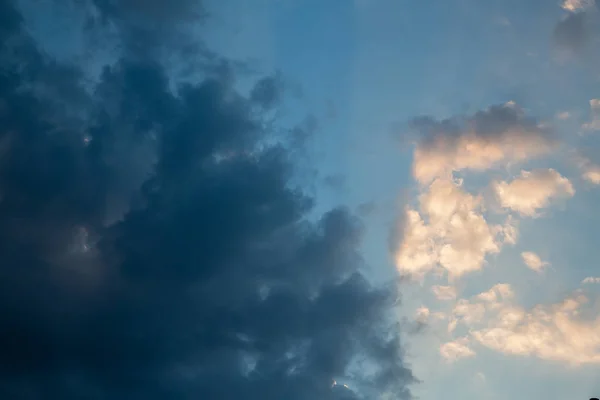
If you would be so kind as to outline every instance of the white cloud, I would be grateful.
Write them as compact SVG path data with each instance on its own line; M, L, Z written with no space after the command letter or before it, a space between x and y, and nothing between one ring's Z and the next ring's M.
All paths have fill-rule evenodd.
M510 209L519 213L525 216L536 216L539 210L549 206L552 200L560 198L567 198L571 197L575 194L575 190L569 180L553 169L540 169L532 171L522 171L519 177L510 182L502 181L492 183L492 187L502 207Z
M436 179L430 186L428 191L419 196L420 212L409 208L406 213L406 223L402 242L396 255L396 264L400 271L420 278L438 265L445 269L451 277L459 277L467 273L482 269L488 254L498 253L503 243L513 243L516 238L516 228L510 219L503 225L489 225L483 215L482 197L469 194L462 189L462 182L444 179Z
M487 291L483 292L476 296L476 298L485 302L495 304L499 301L511 299L515 296L511 286L508 284L500 283L502 284L497 284Z
M586 278L582 280L582 284L600 284L600 277L586 277Z
M461 298L452 311L452 315L449 320L448 328L448 332L453 332L459 323L461 322L467 325L471 325L480 321L484 318L486 311L485 304L479 303L473 303Z
M453 300L456 298L457 294L456 290L454 287L450 286L434 285L431 289L433 293L438 300L444 301L448 301Z
M469 300L462 300L462 310L468 310L469 318L463 318L459 321L469 328L469 338L490 349L506 354L518 356L532 356L542 359L568 363L574 365L589 363L600 364L600 315L591 316L584 308L589 300L581 292L577 292L559 303L551 305L538 305L528 310L514 303L514 297L509 286L505 284L504 289L500 290L496 287ZM505 291L506 296L500 295L501 291Z
M571 118L572 116L570 112L566 111L564 111L556 114L556 118L560 120L567 120Z
M481 293L474 297L474 301L470 301L466 299L460 299L452 311L448 326L448 332L453 332L459 323L469 326L482 322L488 310L497 308L500 301L508 301L514 297L514 293L509 284L497 284L487 291Z
M459 359L472 357L476 355L474 351L468 346L469 343L468 338L461 338L451 342L445 343L440 347L440 352L441 356L449 362L455 361Z
M549 263L541 260L541 259L536 253L532 252L522 252L521 255L523 261L527 267L537 272L541 272L543 269L549 265Z

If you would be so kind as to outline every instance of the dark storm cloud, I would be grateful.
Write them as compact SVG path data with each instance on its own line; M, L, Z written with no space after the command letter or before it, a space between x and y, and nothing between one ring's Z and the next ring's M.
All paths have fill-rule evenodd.
M105 68L94 91L83 90L79 69L54 62L28 39L10 2L1 1L0 96L0 399L288 399L292 400L372 398L389 391L393 398L408 399L413 376L403 361L398 330L386 318L398 295L392 290L372 287L360 273L363 263L358 251L362 233L361 222L344 209L331 210L314 223L305 218L314 201L290 185L293 170L290 150L282 145L265 146L261 120L256 114L256 101L272 104L276 99L265 80L256 86L259 94L248 99L237 93L230 78L217 74L194 84L181 85L174 91L160 59L124 55L120 61ZM186 18L191 2L97 2L100 12L126 26L138 18L160 19L166 31ZM332 386L333 379L351 378L352 391ZM156 35L146 38L156 44Z

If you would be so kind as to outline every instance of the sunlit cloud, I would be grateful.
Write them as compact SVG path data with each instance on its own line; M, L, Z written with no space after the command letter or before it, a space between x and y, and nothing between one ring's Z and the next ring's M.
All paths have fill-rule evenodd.
M592 184L596 185L600 185L600 165L596 164L589 159L585 157L581 156L576 156L576 162L581 172L581 175L584 180Z
M544 271L542 270L550 264L546 261L542 261L540 257L536 253L527 251L529 252L522 252L521 255L522 259L526 266L534 271L539 272Z
M493 182L492 186L501 206L508 209L515 211L522 215L531 217L536 216L540 210L549 206L552 200L562 198L567 198L572 197L575 193L575 189L569 180L553 169L539 169L532 171L522 171L520 175L510 182L504 181Z
M594 6L594 0L564 0L562 4L562 8L569 11L574 12L581 10L583 10Z
M469 329L469 338L490 349L513 356L533 356L541 359L564 362L575 365L589 363L600 363L600 315L591 316L583 310L589 299L579 291L559 303L550 305L538 305L529 310L515 304L511 288L505 285L500 291L497 286L490 291L482 293L469 300L463 299L459 301L460 305L454 312L455 316L460 317L459 321Z
M551 139L549 130L526 116L522 109L513 102L509 102L503 105L495 105L468 118L438 121L430 118L421 118L412 122L413 129L417 131L419 138L414 154L413 175L420 183L425 184L439 177L447 177L454 171L468 170L483 171L501 164L519 162L546 154L552 151L555 143Z
M420 212L412 208L407 209L403 241L396 255L396 263L399 271L419 278L439 265L452 277L459 277L467 273L479 270L484 266L486 255L498 253L504 243L515 243L516 228L510 219L503 225L488 223L483 215L482 197L472 195L463 190L461 180L436 179L419 198Z
M469 346L469 342L468 338L460 338L460 339L442 344L440 348L440 354L445 360L449 362L453 362L459 359L474 357L476 354Z

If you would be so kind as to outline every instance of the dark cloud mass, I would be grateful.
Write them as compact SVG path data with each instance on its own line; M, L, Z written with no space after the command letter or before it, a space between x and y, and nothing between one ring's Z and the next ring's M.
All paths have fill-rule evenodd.
M404 364L397 327L389 322L389 311L397 296L392 290L372 287L361 274L362 261L358 249L361 239L361 222L344 209L333 209L313 224L306 217L314 201L291 186L292 154L284 144L266 146L260 111L280 98L274 81L260 80L249 99L237 93L229 76L213 74L199 82L179 85L176 90L157 53L123 50L119 62L106 66L94 90L83 90L82 71L53 61L28 37L19 13L9 0L0 1L0 398L17 400L222 399L342 399L409 398L412 373ZM133 37L134 29L151 21L166 32L189 18L192 1L94 1L95 13L120 26L119 36L125 43ZM136 42L152 41L155 46L160 36L136 36ZM332 386L333 379L349 381L351 389Z
M553 33L553 40L558 49L564 52L568 55L577 57L593 65L597 66L600 59L598 56L600 39L600 0L595 0L587 8L570 12L556 24Z

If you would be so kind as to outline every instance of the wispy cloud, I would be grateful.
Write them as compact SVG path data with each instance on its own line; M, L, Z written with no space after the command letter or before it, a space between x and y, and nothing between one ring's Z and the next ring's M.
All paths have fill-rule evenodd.
M540 257L536 253L528 251L529 252L522 252L521 255L523 261L527 267L537 272L540 272L550 264L546 261L542 261Z

